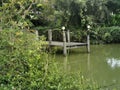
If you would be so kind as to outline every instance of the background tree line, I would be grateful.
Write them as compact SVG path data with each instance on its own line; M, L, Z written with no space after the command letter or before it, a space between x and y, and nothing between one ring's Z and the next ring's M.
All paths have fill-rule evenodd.
M116 36L120 36L115 34L118 33L119 33L120 19L120 1L118 0L73 0L28 0L29 1L19 0L17 1L15 0L11 3L10 4L11 0L1 0L0 3L1 7L1 11L0 16L1 14L0 22L1 20L1 26L6 28L7 27L18 26L23 28L36 29L40 31L44 34L43 31L47 29L48 28L53 28L57 27L59 28L63 26L64 26L68 29L72 30L74 33L73 32L71 36L72 38L71 39L76 41L85 41L84 37L85 35L84 31L87 29L87 24L91 25L92 30L91 37L91 43L116 43L116 41L111 33L112 32L109 30L107 31L104 29L101 30L105 33L103 35L99 35L102 34L97 31L104 27L106 27L106 29L109 29L109 27L112 27L113 30L112 31L117 32L113 35ZM56 37L60 34L54 33L55 37L56 38L60 39L62 37ZM117 41L118 44L120 42L119 38ZM103 37L108 38L110 38L104 40ZM117 30L113 27L117 26ZM78 32L79 30L79 33L75 33Z

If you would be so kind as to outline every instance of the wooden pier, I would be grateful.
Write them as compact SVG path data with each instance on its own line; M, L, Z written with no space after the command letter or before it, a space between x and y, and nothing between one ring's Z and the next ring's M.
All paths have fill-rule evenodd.
M69 30L65 31L63 27L62 31L63 33L63 42L56 41L52 41L52 30L50 30L52 29L48 30L48 38L49 42L48 40L50 48L52 46L59 46L63 48L63 53L66 57L67 53L67 50L70 49L74 48L78 48L82 46L86 46L87 48L88 54L90 51L90 38L88 33L86 39L87 37L87 39L86 43L76 42L71 42L70 39L70 34Z

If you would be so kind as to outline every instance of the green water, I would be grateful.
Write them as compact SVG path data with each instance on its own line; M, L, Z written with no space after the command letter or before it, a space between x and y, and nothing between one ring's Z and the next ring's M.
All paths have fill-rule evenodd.
M95 45L91 46L91 52L90 54L86 53L86 48L84 47L82 47L78 49L71 50L68 52L70 52L68 56L66 57L65 57L61 54L57 54L56 59L59 64L63 69L61 69L65 72L81 72L85 77L90 78L94 80L102 86L107 86L107 88L117 88L117 90L120 90L120 44L116 44L112 45ZM106 90L110 90L112 89L108 89Z

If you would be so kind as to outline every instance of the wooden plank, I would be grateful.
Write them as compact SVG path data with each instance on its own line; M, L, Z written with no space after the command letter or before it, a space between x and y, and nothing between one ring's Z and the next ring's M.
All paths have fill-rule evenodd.
M74 42L67 43L67 46L84 46L88 44L86 43L81 43L75 42Z
M68 42L70 43L66 42L66 45L67 47L72 46L86 46L87 44L88 43L84 43L72 42ZM53 46L59 46L63 47L63 45L64 47L63 42L52 41L50 45Z
M67 47L67 49L71 49L80 48L82 46L69 46L71 47Z

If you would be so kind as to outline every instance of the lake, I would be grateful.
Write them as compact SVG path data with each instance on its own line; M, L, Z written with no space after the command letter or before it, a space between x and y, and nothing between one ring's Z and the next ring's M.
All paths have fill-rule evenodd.
M116 88L120 90L120 44L113 44L111 45L92 45L91 48L91 53L89 54L88 55L86 47L81 47L78 49L73 49L69 51L69 55L66 57L65 57L61 54L57 54L55 58L56 60L63 69L61 69L65 72L81 72L85 77L90 78L94 80L100 85L105 88L106 88L105 90L111 89L112 88Z

